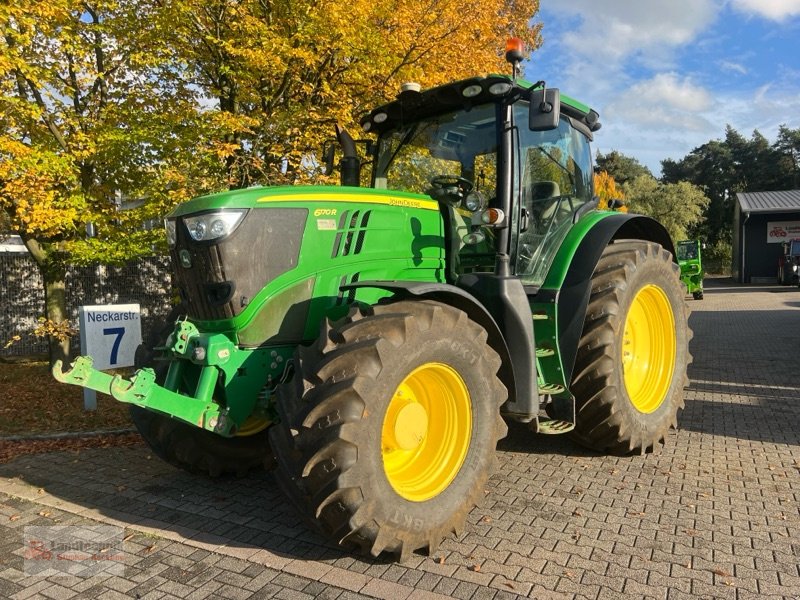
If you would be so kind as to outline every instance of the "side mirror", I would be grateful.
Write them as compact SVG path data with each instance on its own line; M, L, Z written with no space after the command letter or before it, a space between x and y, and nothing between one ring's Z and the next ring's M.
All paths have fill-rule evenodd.
M529 129L532 131L549 131L557 128L560 120L560 91L556 88L541 88L531 91L529 118Z

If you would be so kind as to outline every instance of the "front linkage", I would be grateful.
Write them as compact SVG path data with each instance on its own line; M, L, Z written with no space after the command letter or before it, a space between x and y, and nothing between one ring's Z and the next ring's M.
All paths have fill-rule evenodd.
M151 368L141 368L128 380L119 375L113 375L94 369L92 356L79 356L67 371L62 371L62 362L57 360L52 369L53 376L61 382L80 386L107 394L122 402L163 413L192 425L225 437L232 437L248 415L239 410L234 410L215 401L214 396L220 373L229 381L252 354L236 347L226 335L202 333L190 321L178 321L165 347L159 349L171 363L162 386L157 383L156 372ZM198 365L199 372L192 396L177 392L179 386L183 384L186 367L190 364Z

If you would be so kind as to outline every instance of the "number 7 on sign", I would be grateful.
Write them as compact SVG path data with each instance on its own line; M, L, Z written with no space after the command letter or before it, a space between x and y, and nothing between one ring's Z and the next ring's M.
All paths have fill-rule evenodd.
M103 328L103 335L116 335L116 338L113 342L110 358L110 364L113 365L117 363L118 353L121 341L125 333L125 328L121 327L116 327L112 328Z

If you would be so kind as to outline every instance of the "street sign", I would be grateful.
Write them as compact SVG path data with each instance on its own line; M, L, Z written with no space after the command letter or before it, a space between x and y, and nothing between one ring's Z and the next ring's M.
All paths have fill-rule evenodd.
M139 304L125 304L121 305L106 305L80 306L79 311L81 354L92 356L93 366L100 370L133 366L136 349L141 343L141 331L140 308ZM86 410L94 410L96 406L96 395L94 391L84 388L84 401Z

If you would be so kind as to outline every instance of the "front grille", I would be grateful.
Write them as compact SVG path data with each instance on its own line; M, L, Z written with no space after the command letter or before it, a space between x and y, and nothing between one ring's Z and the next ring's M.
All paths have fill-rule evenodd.
M308 213L307 209L287 208L265 208L250 210L234 233L218 243L198 243L191 239L180 217L176 226L177 242L171 253L176 279L181 296L185 303L190 317L200 320L217 320L231 318L241 313L257 293L272 280L297 266L303 234ZM191 265L187 268L182 264L181 255L188 253Z

